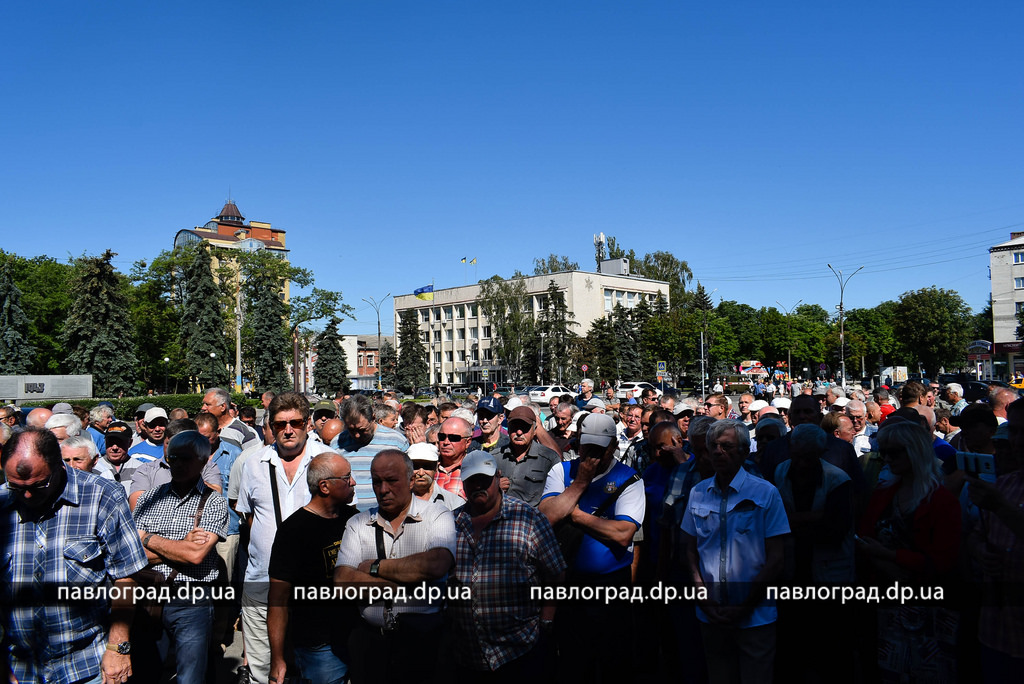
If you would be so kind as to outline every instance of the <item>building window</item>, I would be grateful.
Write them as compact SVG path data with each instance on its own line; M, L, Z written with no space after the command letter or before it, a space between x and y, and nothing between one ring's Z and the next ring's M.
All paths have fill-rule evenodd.
M357 358L357 367L363 367L364 363L364 359L363 355L359 355Z
M489 325L487 326L483 326L482 335L483 339L490 339L491 335L491 329Z
M428 308L424 308L419 310L421 322L425 323L429 323L430 317L430 312Z
M615 291L615 305L622 305L625 293L622 291Z
M445 354L445 361L450 364L453 360L453 353L450 351L446 351Z
M1024 264L1024 252L1013 252L1013 264Z
M493 357L492 355L492 351L490 348L486 348L488 349L483 350L483 356L484 360L488 362L492 361Z
M465 340L466 335L465 334L466 332L464 328L458 328L456 332L457 334L456 336L458 340Z
M626 304L627 308L633 308L636 304L636 297L635 293L631 292L627 292L627 302Z
M459 320L465 317L465 305L456 305L454 311L455 319Z
M434 307L433 310L433 317L434 321L440 321L441 319L441 312L440 307Z
M471 349L471 355L470 357L472 362L478 362L479 360L479 356L478 351L477 349L473 349L472 351Z
M443 312L444 316L444 320L451 320L452 318L452 307L450 306L446 306L448 307L444 307Z
M473 327L469 329L469 336L471 341L476 342L478 339L478 327Z
M451 329L447 329L446 331L445 329L445 340L448 341L452 341L453 339L453 332Z
M1024 289L1024 278L1020 277L1018 277L1014 279L1015 286L1014 284L1015 289Z
M367 357L367 366L373 368L371 367L375 367L375 358L373 354L368 354Z
M466 354L465 350L459 350L458 353L458 361L463 362L467 361L466 360Z
M478 305L474 303L469 305L469 313L470 317L478 317Z
M420 334L420 339L421 343L428 343L429 341L428 337L429 333L426 331L421 331Z
M1024 302L1016 302L1015 305L1015 313L1019 315L1021 311L1024 310Z
M605 306L604 304L605 312L611 312L613 307L612 300L612 290L608 289L605 289L604 292Z
M435 351L434 354L434 362L436 363L440 363L441 361L441 352L439 351Z

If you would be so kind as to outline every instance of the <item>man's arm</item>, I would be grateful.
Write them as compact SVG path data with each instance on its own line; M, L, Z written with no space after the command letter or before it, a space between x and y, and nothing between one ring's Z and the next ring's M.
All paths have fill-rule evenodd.
M539 505L539 511L545 515L550 523L554 525L572 514L582 496L591 482L597 471L599 460L593 458L579 459L579 465L576 478L560 494L542 499ZM553 467L562 467L560 463Z
M570 513L570 521L581 528L591 536L603 542L615 544L624 548L630 545L637 530L637 526L634 522L627 520L610 520L598 517L584 512L575 506Z
M197 565L203 561L211 551L215 550L216 535L196 527L183 540L172 540L144 530L138 532L147 550L147 559L158 562L167 561Z
M267 625L271 654L269 681L276 684L283 682L287 672L287 663L285 659L286 635L289 616L289 600L292 588L291 583L271 577L268 598Z
M135 611L133 588L136 584L131 577L114 580L114 586L121 590L111 604L110 617L110 626L107 643L115 646L120 643L130 641L130 627ZM106 649L103 654L101 662L102 680L103 684L120 684L132 675L130 655L122 655L110 649Z
M426 551L399 558L381 559L378 566L378 579L389 583L404 584L436 580L446 575L454 563L454 558L447 548L433 548ZM376 559L370 559L362 561L355 572L366 576L357 578L353 581L365 583L374 578L369 575L369 569Z

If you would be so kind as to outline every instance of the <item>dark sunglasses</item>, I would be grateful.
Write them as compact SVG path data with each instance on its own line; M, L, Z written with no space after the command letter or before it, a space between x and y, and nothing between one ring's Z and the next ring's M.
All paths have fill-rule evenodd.
M8 481L7 484L10 491L24 493L29 492L35 495L46 491L51 486L53 477L51 472L51 475L45 482L34 485L23 486L21 485L17 485Z
M271 428L275 433L284 430L287 426L291 426L294 429L298 430L304 428L307 422L306 419L294 419L287 421L282 420L280 421L271 421Z
M439 432L437 435L439 442L445 441L454 442L460 442L470 438L457 434L448 434Z
M420 470L418 469L429 470L437 470L438 463L433 461L419 460L412 461L414 470Z

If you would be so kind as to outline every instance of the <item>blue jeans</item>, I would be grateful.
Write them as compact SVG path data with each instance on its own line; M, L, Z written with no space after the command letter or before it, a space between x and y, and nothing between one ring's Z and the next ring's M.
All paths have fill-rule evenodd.
M345 682L348 670L347 662L348 658L347 652L341 647L333 647L328 644L314 647L305 647L295 646L294 651L295 661L302 677L311 680L312 684L341 684Z
M177 679L177 684L203 684L206 680L206 672L212 631L213 615L213 605L211 601L203 600L196 604L174 600L163 608L163 624L175 647Z

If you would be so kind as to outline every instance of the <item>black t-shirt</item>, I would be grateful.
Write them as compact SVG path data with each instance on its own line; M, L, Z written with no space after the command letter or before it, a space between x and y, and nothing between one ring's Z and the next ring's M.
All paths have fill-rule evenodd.
M348 519L357 513L355 507L345 506L336 519L323 518L303 508L298 509L279 525L272 549L269 566L269 574L271 578L289 582L293 587L316 587L333 586L333 576L342 538ZM325 643L344 644L357 614L354 602L327 600L305 600L294 597L294 592L290 600L291 612L289 622L293 644L300 646L317 646Z

